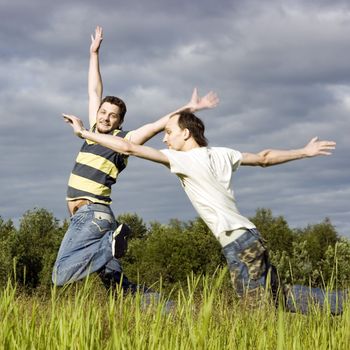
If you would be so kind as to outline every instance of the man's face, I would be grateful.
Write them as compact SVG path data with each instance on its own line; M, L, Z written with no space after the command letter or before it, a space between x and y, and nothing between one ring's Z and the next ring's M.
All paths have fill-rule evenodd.
M120 127L121 122L120 121L119 111L120 111L119 107L115 105L108 102L104 102L99 109L97 113L96 124L97 131L100 133L108 133Z
M181 129L178 124L178 120L179 116L175 115L176 116L171 117L167 123L165 129L165 134L163 140L163 141L168 147L170 149L181 151L185 143L186 137L186 129L184 130Z

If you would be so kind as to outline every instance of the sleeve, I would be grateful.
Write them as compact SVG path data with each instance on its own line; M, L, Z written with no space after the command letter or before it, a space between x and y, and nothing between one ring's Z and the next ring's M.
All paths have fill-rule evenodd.
M128 131L125 135L124 138L129 141L131 140L131 137L133 133L133 129L132 131Z
M113 133L114 136L117 136L125 139L129 141L130 141L131 136L133 132L134 131L127 131L116 129Z
M162 149L164 150L160 150L169 160L170 170L172 173L186 175L191 163L190 159L188 156L187 152L178 151L166 149Z
M241 163L242 159L242 153L236 150L230 149L229 152L229 156L232 167L232 171L236 171L239 167Z
M118 159L117 163L119 171L121 171L127 166L128 158L130 156L119 153L118 154ZM114 129L113 135L116 136L129 140L131 135L132 131L126 131L118 129L116 129L115 131Z

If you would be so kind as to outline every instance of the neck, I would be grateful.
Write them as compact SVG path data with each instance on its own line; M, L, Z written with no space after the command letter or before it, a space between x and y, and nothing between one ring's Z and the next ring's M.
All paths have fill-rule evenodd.
M187 151L191 150L195 148L200 148L200 147L196 141L192 138L190 138L190 139L186 141L182 149L182 151Z

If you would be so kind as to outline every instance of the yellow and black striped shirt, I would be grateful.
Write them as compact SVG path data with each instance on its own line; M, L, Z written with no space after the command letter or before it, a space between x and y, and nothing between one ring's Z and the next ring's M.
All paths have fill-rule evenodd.
M111 198L111 187L116 182L118 175L127 165L127 156L123 155L89 140L86 139L78 155L73 169L68 182L67 200L87 199L95 203L109 204L112 202ZM125 138L129 132L123 131L118 129L111 132L110 134Z

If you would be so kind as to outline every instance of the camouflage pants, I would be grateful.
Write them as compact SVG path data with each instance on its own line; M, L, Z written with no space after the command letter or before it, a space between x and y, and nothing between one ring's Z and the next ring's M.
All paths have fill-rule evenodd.
M249 229L236 239L222 249L227 261L231 277L232 283L238 295L242 300L244 304L250 307L256 307L260 306L272 297L276 307L280 299L286 311L295 312L299 312L306 314L312 309L316 307L328 310L332 315L337 315L343 313L343 305L345 301L349 299L350 291L331 291L299 285L283 286L280 282L275 267L270 264L267 250L263 242L259 232L255 229Z
M223 247L223 253L227 261L231 277L232 283L239 297L249 299L253 305L255 300L261 300L263 295L266 291L267 286L271 287L272 294L275 300L277 294L278 286L276 269L270 263L267 250L263 242L259 232L255 229L250 229L245 231L242 235L232 242Z

